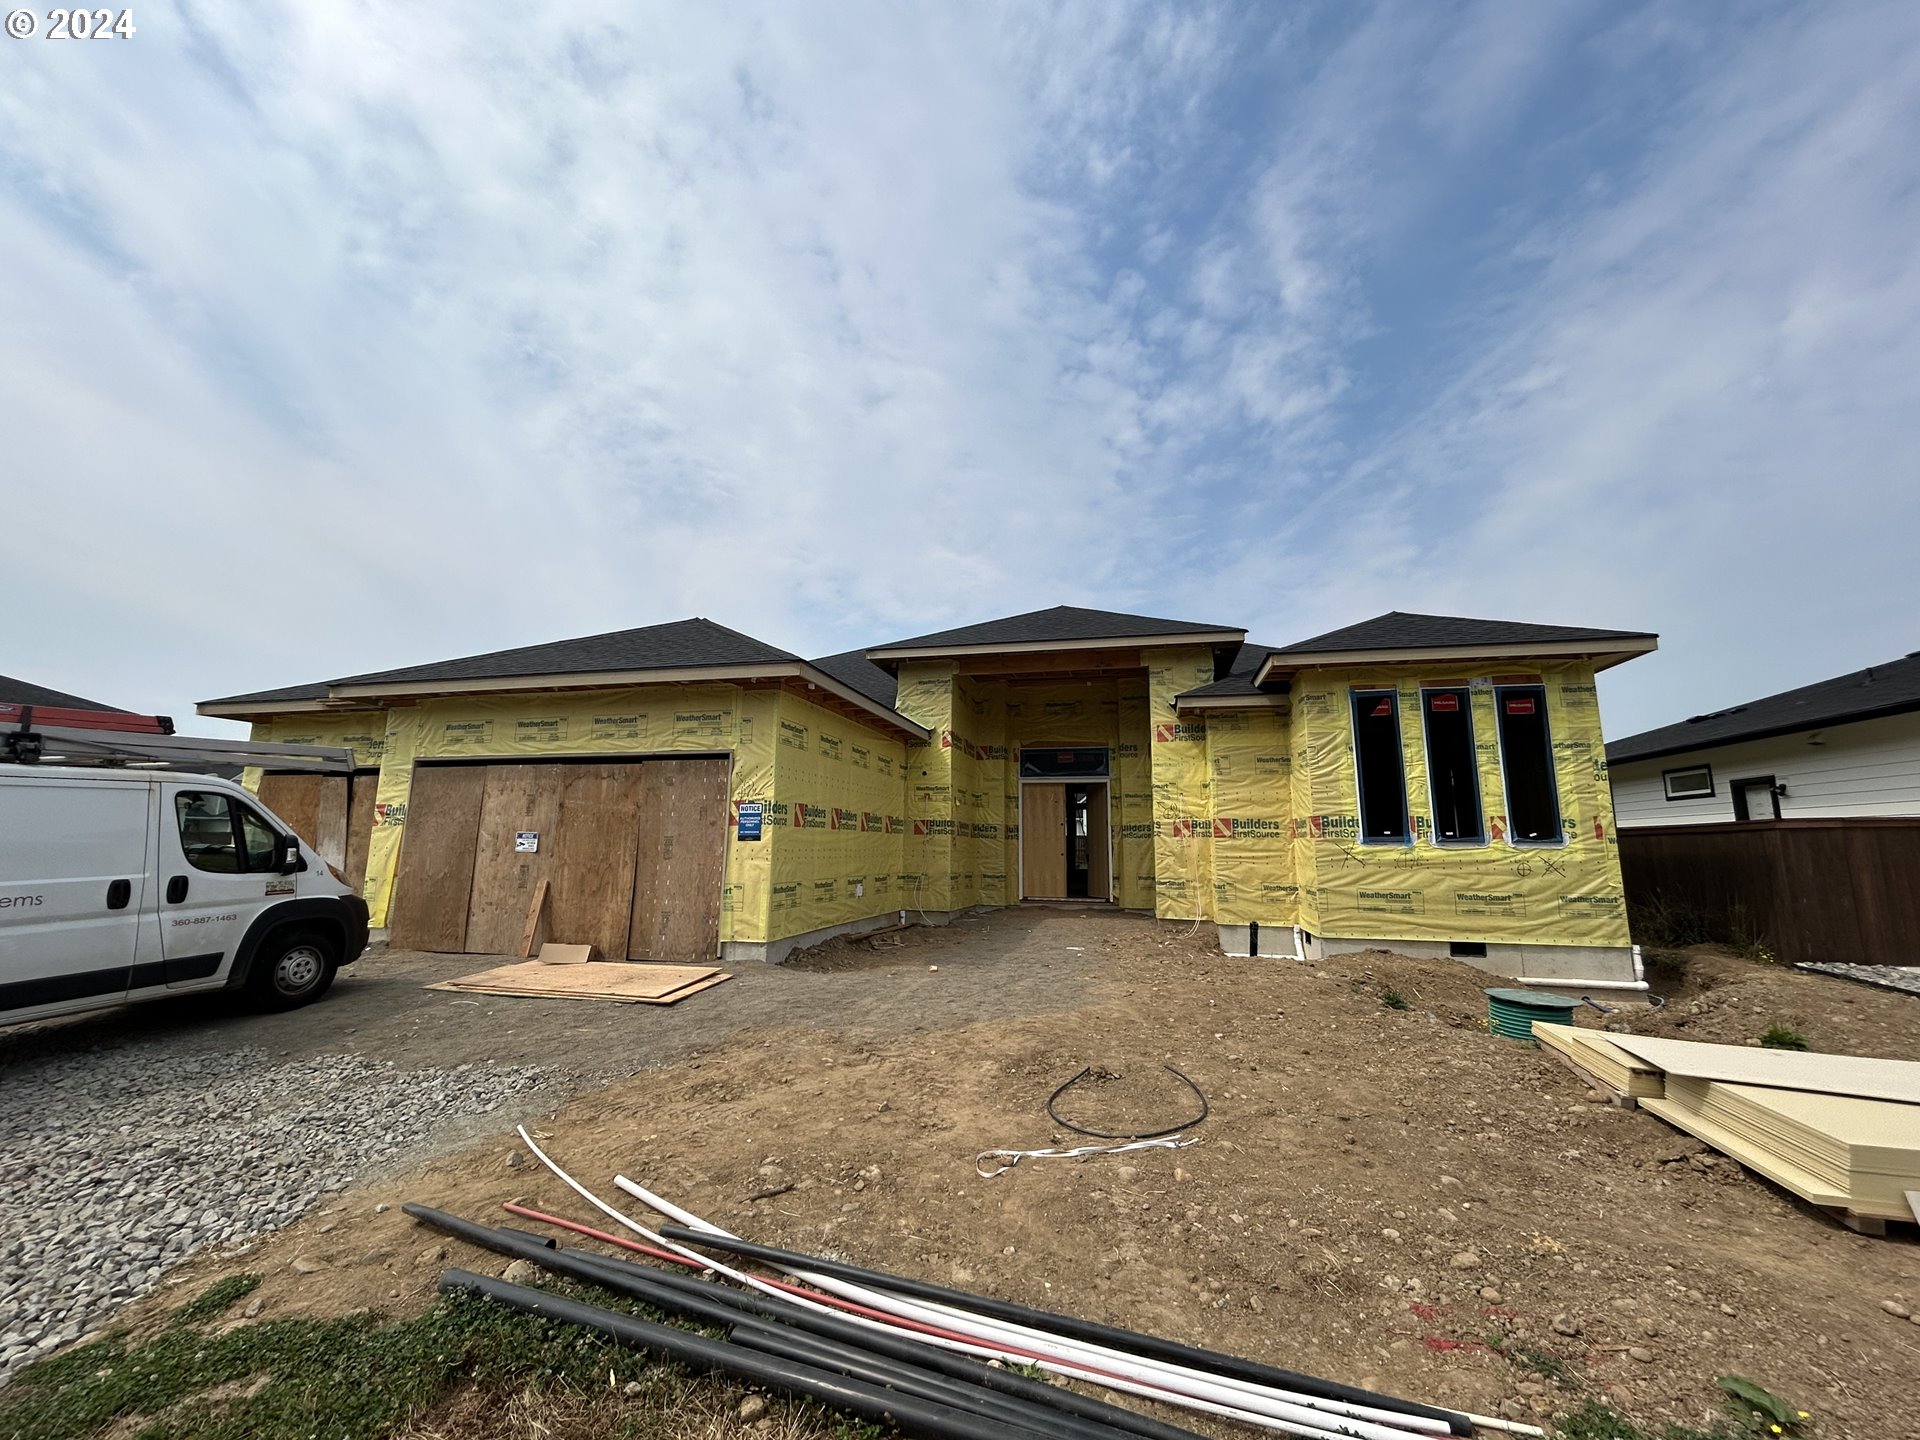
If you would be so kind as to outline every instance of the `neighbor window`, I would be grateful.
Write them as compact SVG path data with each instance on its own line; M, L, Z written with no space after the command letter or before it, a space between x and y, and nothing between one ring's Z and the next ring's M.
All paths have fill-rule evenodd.
M1496 686L1495 703L1510 839L1515 845L1555 845L1563 843L1561 815L1546 708L1546 687L1538 685Z
M1360 817L1360 837L1363 843L1407 843L1410 834L1397 691L1357 690L1351 694Z
M1710 764L1692 767L1663 771L1662 776L1666 800L1670 801L1712 797L1715 793L1714 784Z
M1422 716L1431 798L1434 839L1442 845L1485 844L1485 838L1469 691L1464 687L1422 690Z

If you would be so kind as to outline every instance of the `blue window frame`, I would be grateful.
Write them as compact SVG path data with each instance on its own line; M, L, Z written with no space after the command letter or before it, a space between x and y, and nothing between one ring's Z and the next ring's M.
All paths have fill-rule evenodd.
M1478 846L1487 841L1469 688L1447 686L1421 690L1422 719L1434 842L1443 846Z
M1494 695L1510 843L1517 846L1557 846L1565 844L1544 684L1497 686Z
M1397 691L1389 689L1356 689L1350 692L1361 844L1411 844L1411 832Z

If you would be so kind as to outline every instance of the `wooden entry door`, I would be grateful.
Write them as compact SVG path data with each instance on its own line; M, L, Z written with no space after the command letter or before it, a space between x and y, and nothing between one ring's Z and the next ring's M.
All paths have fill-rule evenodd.
M633 870L630 931L625 952L629 959L699 964L718 956L729 798L729 763L723 759L651 760L640 767L643 783L637 862Z
M1021 844L1022 896L1026 899L1068 899L1067 867L1067 825L1066 784L1028 783L1021 786Z

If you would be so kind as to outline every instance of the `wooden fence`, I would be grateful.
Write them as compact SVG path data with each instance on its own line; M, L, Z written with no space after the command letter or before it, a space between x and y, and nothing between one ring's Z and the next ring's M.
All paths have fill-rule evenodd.
M1758 940L1781 962L1828 961L1867 964L1920 965L1920 817L1793 820L1624 828L1618 834L1625 892L1631 912L1665 904L1699 912L1717 940Z

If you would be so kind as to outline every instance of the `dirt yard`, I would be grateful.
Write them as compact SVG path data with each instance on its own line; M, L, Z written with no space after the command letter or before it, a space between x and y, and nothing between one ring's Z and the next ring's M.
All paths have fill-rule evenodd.
M783 970L755 972L672 1010L500 1001L453 1019L437 993L408 1018L363 1020L358 1035L423 1044L421 1016L494 1059L557 1060L553 1047L602 1056L602 1030L626 1034L637 1075L525 1119L557 1158L610 1199L616 1170L749 1237L819 1251L1478 1411L1546 1416L1597 1396L1643 1424L1706 1424L1721 1411L1715 1376L1746 1375L1813 1412L1817 1435L1840 1440L1918 1436L1910 1390L1920 1371L1920 1327L1881 1308L1888 1299L1920 1311L1920 1245L1911 1226L1884 1240L1859 1237L1647 1115L1600 1103L1550 1055L1486 1033L1481 972L1376 953L1314 965L1220 957L1210 935L1111 913L1011 910L879 948L841 941ZM201 1255L125 1319L148 1323L225 1272L261 1271L258 1315L421 1310L447 1262L498 1272L504 1262L444 1243L388 1207L414 1199L487 1220L509 1199L585 1219L586 1208L503 1133L414 1171L343 1193L242 1256ZM1703 953L1690 955L1670 1006L1632 1017L1634 1029L1739 1043L1786 1024L1820 1050L1920 1056L1920 1000ZM1213 1106L1193 1147L1079 1161L1032 1159L994 1180L976 1176L977 1151L1074 1141L1042 1109L1049 1091L1085 1065L1118 1076L1071 1091L1062 1112L1101 1129L1180 1118L1192 1099L1162 1065L1190 1074Z

